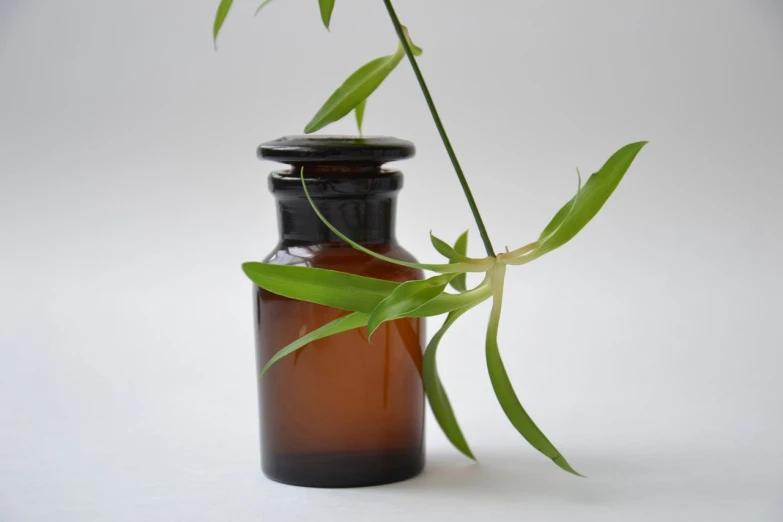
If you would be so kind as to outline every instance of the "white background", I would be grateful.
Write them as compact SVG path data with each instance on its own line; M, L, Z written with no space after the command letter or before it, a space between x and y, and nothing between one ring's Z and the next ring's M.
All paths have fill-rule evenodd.
M651 140L601 214L569 246L510 274L500 339L507 366L528 411L587 481L566 475L526 444L506 421L492 394L483 361L484 306L451 331L440 352L442 377L480 464L471 464L450 448L430 416L427 433L429 460L424 476L402 484L359 490L313 490L280 486L264 479L259 470L250 284L239 271L240 262L260 259L275 245L277 228L265 176L275 166L254 159L257 143L299 131L336 86L357 66L397 46L380 0L337 0L331 34L321 27L315 0L278 0L253 19L254 2L237 0L214 53L210 36L216 0L1 1L0 6L0 521L177 521L414 520L783 521L783 411L781 302L783 153L783 4L779 1L397 1L398 12L425 53L420 61L498 248L530 242L575 188L574 166L591 173L621 145L641 139ZM408 177L400 201L399 240L421 259L435 259L426 232L453 240L472 220L406 63L369 99L365 131L411 139L419 146L418 158L400 165ZM350 119L327 129L331 133L354 133ZM481 253L474 228L472 253Z

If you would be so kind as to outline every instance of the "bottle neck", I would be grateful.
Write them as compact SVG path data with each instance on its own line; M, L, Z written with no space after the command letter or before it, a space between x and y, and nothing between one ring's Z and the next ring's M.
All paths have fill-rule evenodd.
M396 196L402 184L402 175L398 172L385 172L378 169L371 172L345 172L333 174L307 169L305 173L305 182L316 206L329 222L352 240L362 244L387 244L395 242L396 208ZM290 172L274 172L270 177L270 188L277 200L278 220L281 241L285 244L316 244L329 243L344 244L342 240L323 223L313 210L305 195L299 176L292 174L300 169L295 168Z

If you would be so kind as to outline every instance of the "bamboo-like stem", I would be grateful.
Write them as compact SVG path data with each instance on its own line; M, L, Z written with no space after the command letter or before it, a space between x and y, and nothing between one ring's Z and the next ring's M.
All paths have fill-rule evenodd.
M398 36L412 67L442 141L456 173L475 220L487 253L491 258L496 256L483 221L465 176L454 151L428 88L404 32L393 6L390 0L383 0Z

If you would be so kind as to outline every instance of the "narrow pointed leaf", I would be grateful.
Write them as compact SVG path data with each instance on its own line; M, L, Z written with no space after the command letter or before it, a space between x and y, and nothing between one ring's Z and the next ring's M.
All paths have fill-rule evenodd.
M384 299L398 287L398 283L335 271L299 266L289 266L264 263L251 262L243 264L242 269L249 278L260 287L279 295L342 309L370 313Z
M453 247L456 252L461 255L466 256L467 254L468 240L469 230L466 230L461 234L455 242L454 247Z
M582 192L582 178L578 168L577 170L578 182L577 192L571 200L562 207L556 216L546 227L537 240L538 248L546 248L551 240L559 234L564 225L568 224L575 211L579 206L580 198L584 195Z
M523 264L529 261L533 257L526 254L543 247L553 236L557 234L563 224L572 213L576 207L582 188L582 179L579 171L577 168L578 181L578 185L576 194L564 208L568 207L566 212L559 212L555 220L553 220L547 228L548 232L541 235L539 239L534 242L524 246L511 252L506 248L507 255L503 256L508 260L507 264Z
M484 272L490 268L494 263L494 259L490 258L486 258L482 260L476 260L469 263L433 264L425 264L401 261L383 255L366 248L350 239L330 223L320 211L310 195L304 176L304 166L300 172L301 179L305 194L312 208L322 222L336 235L355 249L374 257L397 265L443 273L480 272Z
M442 240L433 235L430 230L430 237L432 245L437 251L451 262L465 262L469 260L465 255L458 252L451 246Z
M260 374L259 379L261 379L274 364L286 356L291 354L302 348L308 344L323 338L364 326L366 325L369 315L356 312L351 314L341 317L299 338L276 353L267 363Z
M504 412L511 423L517 430L532 446L551 459L560 468L573 474L580 476L571 466L533 421L522 406L514 390L501 358L497 338L502 304L503 290L503 282L506 266L498 265L493 270L491 277L491 282L493 294L493 302L487 334L486 343L486 355L489 374L496 396Z
M397 66L405 55L404 50L399 44L397 51L390 55L377 58L361 67L348 77L343 83L329 98L305 127L304 132L308 134L316 131L344 117L370 96ZM409 41L416 53L421 54L421 49L413 45L409 38ZM407 36L407 28L404 32Z
M452 311L444 323L429 343L424 353L422 373L427 398L434 415L446 437L458 450L471 459L476 460L459 426L448 397L439 377L436 362L436 353L440 342L446 331L471 307L467 307Z
M334 8L335 0L319 0L319 5L321 17L324 26L328 29L330 28L330 24L332 13Z
M259 14L260 11L266 6L274 0L264 0L255 11L254 16Z
M555 229L559 230L548 242L547 248L551 250L563 244L575 236L599 211L614 191L621 181L637 155L648 142L642 141L624 146L611 156L598 172L591 175L584 187L578 195L578 200L573 211L569 211L571 200L562 207L541 234L541 239L547 236Z
M395 54L374 59L358 69L334 92L303 130L307 134L312 133L342 118L373 93L401 61L402 56Z
M386 298L381 302L371 314L367 324L369 339L373 333L383 322L406 316L417 310L443 293L452 277L451 275L439 275L426 280L417 280L405 282L400 285Z
M366 105L366 99L360 102L354 109L357 127L360 136L364 135L363 134L363 122Z
M536 247L531 253L519 258L515 265L531 261L562 246L578 234L586 224L590 222L599 211L617 187L638 153L647 142L641 141L624 146L610 157L599 171L590 176L584 187L567 203L560 209L541 234Z
M459 254L463 256L467 256L468 234L468 229L462 234L460 235L454 245L454 250ZM455 275L450 284L456 290L460 292L467 292L467 282L465 273Z
M213 41L216 49L216 40L228 13L230 10L234 0L221 0L217 9L213 25Z
M301 266L276 265L267 263L249 262L242 265L243 270L250 280L263 289L284 297L342 309L370 314L380 302L393 292L401 283L366 277L330 270ZM482 286L461 295L442 294L409 315L413 317L425 317L447 313L455 309L486 300L492 294L487 286Z

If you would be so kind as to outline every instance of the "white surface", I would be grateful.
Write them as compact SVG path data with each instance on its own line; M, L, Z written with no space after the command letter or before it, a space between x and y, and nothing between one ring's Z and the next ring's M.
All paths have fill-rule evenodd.
M575 189L574 166L591 173L620 145L643 138L651 140L602 214L565 248L510 274L500 340L508 369L531 415L588 481L563 473L519 439L494 401L483 364L483 329L488 309L481 307L448 335L439 358L444 384L481 465L469 464L450 449L431 418L428 427L429 464L424 477L402 484L361 490L323 491L278 486L263 479L258 468L255 383L249 287L238 264L263 257L275 242L274 210L264 180L272 164L258 164L253 151L258 142L298 132L334 87L355 67L394 48L394 36L379 1L338 0L332 33L322 30L314 1L278 0L253 20L254 3L237 0L215 54L209 37L216 1L85 0L0 3L0 513L0 521L167 521L412 520L783 521L783 396L781 348L783 137L783 9L779 1L396 2L401 16L425 54L421 62L498 248L531 240ZM366 132L410 138L420 147L417 159L403 164L407 184L400 201L399 239L421 259L433 259L426 231L451 239L470 224L470 216L409 70L403 67L370 99L366 116ZM354 132L349 120L328 129L334 133ZM472 252L481 252L474 229Z

